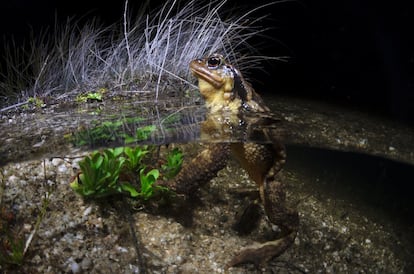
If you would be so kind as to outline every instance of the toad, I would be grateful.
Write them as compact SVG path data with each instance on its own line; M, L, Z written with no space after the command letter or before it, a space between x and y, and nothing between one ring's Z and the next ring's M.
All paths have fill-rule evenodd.
M269 221L280 228L281 236L277 239L245 248L236 254L226 267L230 267L245 263L253 263L258 266L282 254L293 242L296 236L299 224L298 212L286 206L286 197L284 185L276 179L276 175L285 163L286 155L284 147L276 138L272 138L271 132L264 132L271 142L264 143L244 142L221 142L211 143L189 162L184 164L181 171L173 181L168 182L168 187L179 193L190 195L203 185L216 176L218 171L224 168L229 157L234 156L259 188L260 199ZM226 62L223 56L219 54L214 54L206 58L194 60L190 64L191 71L197 77L200 94L204 97L207 109L207 118L201 126L202 134L206 134L215 140L220 140L232 126L241 122L240 113L257 113L262 114L271 113L261 98L245 80L237 69Z

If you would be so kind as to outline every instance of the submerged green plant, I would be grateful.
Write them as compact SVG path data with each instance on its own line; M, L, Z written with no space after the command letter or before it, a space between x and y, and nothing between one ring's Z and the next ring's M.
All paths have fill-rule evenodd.
M70 185L78 193L85 197L103 197L114 194L123 192L123 187L118 182L119 176L126 158L120 156L123 152L124 148L109 149L105 149L102 153L98 152L94 152L91 156L84 157L86 158L78 163L82 172L75 179Z
M133 136L128 135L124 130L125 128L134 127L138 123L142 122L143 119L139 117L133 117L131 118L126 118L115 121L105 121L103 122L98 120L91 122L92 126L89 128L82 128L76 132L65 135L65 138L69 139L75 146L92 145L90 146L102 145L106 145L113 142L119 142L127 144L144 141L147 140L156 129L156 125L152 125L137 127Z
M3 239L3 240L0 247L0 265L5 264L20 265L23 263L25 242L23 237L21 237L10 235L6 235L6 239Z
M135 143L138 142L147 140L156 129L156 126L154 125L147 125L149 126L145 126L137 128L134 136L130 136L126 134L124 134L125 139L124 140L125 144Z
M128 169L129 170L133 172L139 172L140 167L141 169L142 164L141 162L143 158L149 151L147 146L138 146L134 148L130 147L126 147L124 148L124 152L127 156L126 161L125 163Z
M153 167L150 171L146 172L147 167L143 162L144 157L150 152L151 148L147 146L138 146L136 147L121 147L113 149L106 149L102 152L96 151L79 162L81 173L69 184L74 191L85 197L96 198L100 198L118 194L127 194L131 197L146 200L150 199L157 190L162 191L168 190L164 187L153 184L160 178L160 170ZM170 179L177 175L182 166L182 153L179 149L175 148L167 155L167 163L161 166L162 178L166 179ZM139 185L135 185L137 181L139 181Z
M147 200L153 196L154 192L154 187L153 185L157 180L159 176L159 172L156 168L151 170L147 173L145 173L145 169L141 169L139 173L141 188L140 197L145 200ZM157 188L162 188L159 186L157 186Z
M3 196L6 184L5 185L4 175L2 169L0 169L0 270L2 270L2 267L8 265L18 265L22 264L24 256L24 236L19 233L19 229L16 225L16 216L12 211L7 209L3 202Z
M15 265L19 265L23 262L24 252L24 237L17 232L17 228L13 226L15 222L15 215L10 211L0 204L0 266L7 264Z
M181 168L183 161L183 156L182 151L177 148L174 148L167 156L167 163L161 166L164 174L165 179L170 179L176 176L181 169Z
M99 122L98 121L93 123L97 125L91 128L86 129L82 128L82 129L72 134L68 134L64 137L73 142L75 146L91 145L95 145L104 144L115 141L117 137L116 133L122 125L122 121L118 121L114 122L109 121Z

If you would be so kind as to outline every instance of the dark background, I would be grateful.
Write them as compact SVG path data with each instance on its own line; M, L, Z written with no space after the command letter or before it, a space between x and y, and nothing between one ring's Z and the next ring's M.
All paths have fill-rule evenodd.
M258 37L255 42L259 43L263 54L274 56L284 56L288 55L292 57L288 63L274 61L263 63L264 71L252 71L250 77L259 93L271 93L322 100L385 116L385 117L414 124L414 10L409 5L395 1L391 2L352 0L331 1L327 0L302 0L276 4L259 12L258 15L269 14L268 18L260 23L265 27L270 26L275 27L266 34L274 39L270 40ZM1 44L12 37L19 43L28 38L32 28L35 34L42 28L53 27L56 20L63 22L67 16L87 19L95 16L110 24L122 18L124 0L113 1L77 0L67 1L37 0L11 0L2 1L0 19ZM230 1L225 8L240 7L249 9L270 1ZM137 10L143 1L130 1L133 10ZM161 1L150 1L151 8L156 8Z

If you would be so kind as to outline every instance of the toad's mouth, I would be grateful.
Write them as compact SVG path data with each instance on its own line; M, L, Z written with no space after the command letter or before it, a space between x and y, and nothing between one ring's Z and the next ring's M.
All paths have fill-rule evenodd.
M201 78L209 83L213 86L218 89L219 88L223 85L224 79L220 76L213 73L208 69L202 66L200 60L195 60L190 63L190 68L193 74L197 77Z

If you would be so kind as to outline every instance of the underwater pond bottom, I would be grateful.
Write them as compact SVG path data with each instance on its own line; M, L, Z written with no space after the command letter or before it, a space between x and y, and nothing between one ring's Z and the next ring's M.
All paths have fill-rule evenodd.
M90 273L135 273L139 271L158 273L224 272L224 266L240 249L254 243L271 239L275 232L264 217L250 235L238 235L233 228L236 214L249 200L248 195L243 195L243 190L254 190L255 186L232 159L223 170L192 199L178 198L171 206L141 205L128 198L111 198L102 202L84 200L69 187L70 180L76 174L81 157L65 157L8 164L2 168L3 184L2 207L13 214L13 227L27 238L35 227L47 193L48 203L38 230L20 266L1 265L2 273L64 273L84 271ZM412 166L377 157L356 153L287 145L288 163L278 176L287 186L289 203L298 208L300 216L300 228L294 244L283 254L260 269L247 265L229 269L229 273L391 273L413 273L413 221L409 218L414 206L409 196L412 191L409 179L413 173ZM184 151L195 151L200 148L198 144L179 145Z

